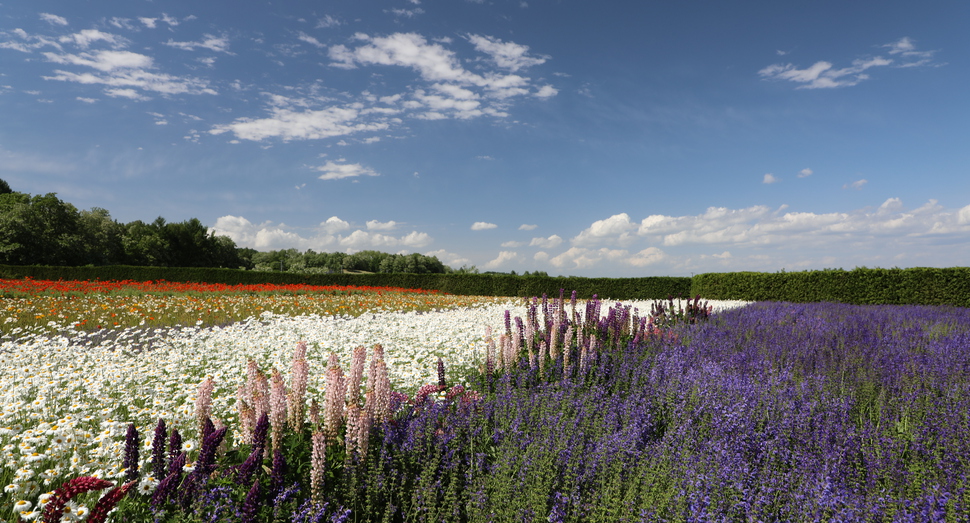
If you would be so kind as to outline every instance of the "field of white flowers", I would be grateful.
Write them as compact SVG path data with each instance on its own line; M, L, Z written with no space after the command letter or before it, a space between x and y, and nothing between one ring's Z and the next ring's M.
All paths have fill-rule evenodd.
M244 321L218 327L132 328L86 332L75 330L72 325L56 326L57 334L25 334L14 339L8 335L0 344L0 448L4 465L0 477L5 482L3 506L18 510L20 501L34 499L72 477L87 475L113 480L121 477L125 429L133 422L142 434L150 433L159 417L183 432L186 449L198 444L195 432L195 396L201 381L210 376L215 381L212 415L231 428L235 442L241 441L234 407L236 388L245 381L247 361L253 358L264 372L274 367L286 372L297 342L307 341L310 369L308 396L322 398L324 373L329 355L335 352L344 368L348 368L354 347L383 345L393 389L408 392L435 380L437 357L444 359L448 373L480 364L485 357L485 330L504 331L505 311L525 318L525 304L520 298L503 302L484 302L474 306L429 312L374 312L357 316L283 315L267 312ZM742 305L746 302L711 302L715 312ZM648 315L652 302L623 302ZM143 461L148 458L151 441L146 437Z

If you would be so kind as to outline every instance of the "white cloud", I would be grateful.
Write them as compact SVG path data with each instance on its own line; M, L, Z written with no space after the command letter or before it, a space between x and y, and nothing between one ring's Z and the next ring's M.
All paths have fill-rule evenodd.
M47 52L43 53L48 61L61 64L87 66L101 71L108 72L118 69L146 69L154 67L152 57L128 51L99 51L95 53L61 54Z
M392 220L387 222L380 222L376 220L371 220L366 222L366 226L368 230L380 230L384 231L393 230L398 226L398 223Z
M533 230L537 228L537 224L523 224L519 226L518 230L524 230L529 231Z
M450 267L457 268L470 264L471 260L459 254L450 252L443 249L423 253L427 256L432 256L437 258L444 264Z
M511 261L515 261L518 257L517 253L513 251L500 251L496 258L485 263L483 267L487 269L494 269L499 268L504 265Z
M314 37L307 34L301 31L298 34L298 39L305 42L309 43L318 48L322 48L326 46Z
M543 63L550 58L546 56L528 56L529 47L511 42L504 42L494 37L468 34L466 38L474 45L477 50L490 56L491 60L499 67L515 72L519 70Z
M141 69L125 68L118 71L112 71L108 76L100 76L89 73L78 74L60 70L54 70L55 76L43 76L44 79L51 80L74 82L84 84L101 84L111 87L105 92L129 90L133 88L156 92L164 95L187 94L218 94L213 89L209 88L206 81L190 77L181 78L165 74L153 73Z
M139 21L143 23L146 27L151 28L155 28L156 26L156 22L159 18L138 17Z
M318 226L329 234L333 234L351 229L350 223L341 219L336 216L332 216L325 221L320 223Z
M770 173L766 173L763 178L763 182L761 183L768 184L772 184L777 182L778 180L774 175Z
M314 229L307 229L303 235L294 228L270 222L255 225L244 218L230 215L218 218L215 225L210 229L214 234L228 236L239 246L254 248L261 251L294 248L298 249L333 250L337 248L350 252L368 249L385 250L403 247L413 249L425 247L434 241L427 233L413 231L401 237L396 237L357 229L345 236L338 233L350 230L351 224L335 216L321 223Z
M56 15L48 13L40 13L39 16L42 20L47 22L52 25L58 25L65 26L69 24L66 18Z
M958 210L958 225L970 225L970 204Z
M476 222L471 226L471 230L476 231L492 229L497 228L497 225L493 223L483 222Z
M868 182L866 179L861 179L848 184L844 184L842 189L850 189L848 188L859 190L863 188Z
M610 249L605 247L598 249L591 249L579 247L573 247L559 255L550 259L549 263L558 268L565 268L584 269L593 267L604 261L621 261L629 255L628 251L620 249Z
M217 52L221 52L231 54L228 49L229 45L229 41L228 36L224 35L219 37L209 34L205 34L202 41L198 42L177 42L170 39L165 45L189 51L199 48L208 49Z
M83 97L76 97L76 100L86 103L91 104L95 103L99 100L96 99Z
M333 161L328 161L323 165L312 168L323 173L318 178L322 180L331 180L355 177L364 176L379 176L379 174L371 168L365 167L358 163L351 164L345 163L337 163ZM337 161L343 161L342 159Z
M315 28L327 28L336 27L343 24L339 20L335 18L330 15L325 15L323 18L319 19Z
M836 88L856 85L860 82L870 77L862 72L872 67L889 65L894 61L876 56L867 60L854 60L851 67L839 69L833 69L833 64L826 61L820 61L805 69L798 69L791 64L774 64L759 71L759 75L767 79L785 80L801 84L798 89Z
M88 48L92 43L102 41L107 43L116 48L126 46L129 40L113 34L100 31L96 29L87 29L76 33L59 37L58 40L62 43L72 43L83 49Z
M899 40L889 44L885 44L880 47L889 48L889 55L896 55L904 61L896 66L902 68L915 67L932 64L933 56L937 51L917 51L913 42L909 37L904 37Z
M804 169L803 169L799 172L798 177L801 178L807 177L812 175L813 173L812 169L806 168Z
M550 85L545 85L540 88L538 92L535 93L535 96L541 98L548 98L554 96L558 94L558 90Z
M503 242L500 246L503 248L517 248L526 245L526 243L525 242L515 241L505 241L507 242Z
M588 228L579 233L580 234L571 239L571 243L576 246L588 246L600 243L626 245L630 243L634 238L634 234L637 229L637 225L631 222L629 215L624 212L606 219L596 221Z
M277 137L285 141L296 139L304 140L311 139L321 139L349 135L359 132L385 130L389 127L388 119L379 115L369 120L357 121L361 114L360 106L356 104L344 106L334 106L319 110L298 111L285 107L271 107L272 117L259 119L240 118L229 124L218 125L209 131L212 135L232 131L238 138L255 141Z
M529 246L539 247L543 249L552 249L559 246L563 240L560 236L554 234L547 238L542 238L540 237L534 238L530 241Z
M138 101L143 101L150 100L151 98L143 95L139 92L133 89L127 88L111 88L105 89L104 93L108 96L116 98L126 98Z

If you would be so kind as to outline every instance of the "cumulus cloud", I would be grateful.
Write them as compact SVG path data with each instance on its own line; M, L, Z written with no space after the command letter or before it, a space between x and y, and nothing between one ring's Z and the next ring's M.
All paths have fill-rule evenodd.
M767 184L772 184L777 182L778 180L774 175L770 173L766 173L763 178L763 179L762 183Z
M476 231L492 229L499 227L494 223L482 222L476 222L471 226L471 230Z
M562 243L563 239L559 236L555 234L547 238L534 238L530 241L529 246L539 247L545 249L551 249L557 247Z
M576 246L587 246L600 243L626 245L633 241L637 225L631 222L629 215L624 212L606 219L596 221L588 228L579 233L577 236L571 239L571 243Z
M450 267L457 268L463 267L471 263L471 260L459 254L450 252L444 249L441 249L433 251L425 252L425 256L432 256L437 258L444 264Z
M800 171L798 175L799 178L802 178L810 176L813 174L813 170L808 168L805 168Z
M496 258L485 263L483 267L487 269L497 269L510 262L518 259L518 254L513 251L500 251Z
M380 222L376 220L371 220L366 222L366 226L368 230L379 230L383 231L394 230L398 225L398 223L392 220L387 222Z
M331 180L355 177L364 176L379 176L379 174L371 168L365 167L358 163L339 163L332 161L328 161L323 165L312 168L323 173L318 178L322 180ZM343 162L345 160L341 159L337 161Z
M507 242L503 242L500 246L504 248L517 248L523 246L527 244L525 242L515 241L505 241Z
M524 230L529 231L533 230L537 228L537 224L523 224L519 226L518 230Z
M866 179L862 179L843 185L843 189L854 189L859 190L863 188L868 182Z
M218 218L215 225L209 230L214 234L230 237L237 245L263 251L295 248L299 250L311 249L320 250L342 250L348 252L363 250L417 249L425 247L433 243L433 238L426 233L414 231L402 236L392 236L353 228L350 223L335 216L310 229L300 229L270 222L255 224L243 217L229 215ZM350 230L350 234L341 234Z

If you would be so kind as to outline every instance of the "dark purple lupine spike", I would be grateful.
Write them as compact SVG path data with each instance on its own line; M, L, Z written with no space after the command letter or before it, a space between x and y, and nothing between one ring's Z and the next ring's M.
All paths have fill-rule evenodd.
M123 466L126 470L125 477L127 481L132 481L138 478L140 436L134 424L130 423L127 430L125 444Z
M252 451L245 461L238 467L236 477L236 483L242 485L249 484L254 474L259 470L262 463L263 449L262 447L254 447Z
M195 473L204 477L209 476L215 469L215 455L228 429L227 427L223 427L209 434L205 439L200 449L199 456L196 462Z
M170 474L160 481L152 495L150 503L153 510L159 510L170 498L172 494L176 491L182 480L182 473L180 470Z
M173 464L178 457L182 454L182 447L183 443L182 438L177 428L173 428L169 438L169 473L171 473Z
M263 413L258 420L253 430L252 443L252 448L256 448L265 449L266 438L270 427L269 418L267 413Z
M447 387L445 376L445 368L444 363L440 355L437 359L437 366L438 386L443 389Z
M256 479L249 490L239 512L240 519L242 523L255 523L260 501L259 479Z
M177 457L170 462L168 470L169 474L180 473L183 469L187 462L187 454L184 452L180 452Z
M166 476L166 458L165 454L167 435L166 425L163 419L159 418L158 423L155 428L154 437L152 445L152 475L159 480Z
M286 462L281 449L274 449L271 472L271 486L273 495L279 493L283 486L284 477L286 472Z

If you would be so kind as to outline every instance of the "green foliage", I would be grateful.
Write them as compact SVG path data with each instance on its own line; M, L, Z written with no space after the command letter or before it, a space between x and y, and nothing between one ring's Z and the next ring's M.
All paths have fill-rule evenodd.
M970 286L970 267L945 268L873 269L863 267L851 270L829 269L818 271L768 273L747 272L701 274L693 277L691 294L699 294L709 299L732 299L758 301L822 302L827 301L857 304L913 304L970 306L970 297L966 291Z
M34 196L10 191L4 192L0 185L0 263L24 265L78 266L83 265L140 265L194 267L245 267L249 265L238 254L232 239L214 235L196 218L176 223L168 223L160 217L150 224L139 221L123 224L113 220L107 210L98 208L79 212L74 206L58 199L54 193Z

